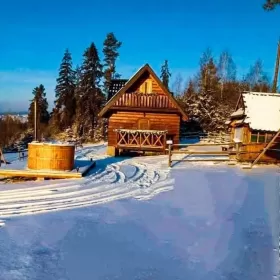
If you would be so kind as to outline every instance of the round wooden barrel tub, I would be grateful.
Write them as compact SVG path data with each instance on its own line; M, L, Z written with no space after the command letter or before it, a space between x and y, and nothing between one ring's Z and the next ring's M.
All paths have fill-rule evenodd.
M71 171L74 167L74 163L75 145L61 144L43 143L33 142L28 144L28 168L36 170L45 170L66 171Z

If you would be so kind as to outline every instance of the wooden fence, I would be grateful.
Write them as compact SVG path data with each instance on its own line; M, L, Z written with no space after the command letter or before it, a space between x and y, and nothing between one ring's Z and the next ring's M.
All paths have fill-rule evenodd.
M222 132L217 133L217 132L192 132L188 133L181 133L181 137L180 138L188 139L189 138L200 138L198 139L202 142L211 143L226 143L230 141L230 134Z
M229 155L236 155L239 151L239 149L238 149L234 151L223 150L223 147L229 147L234 145L237 144L232 142L214 143L208 143L186 144L173 144L172 141L167 141L168 147L167 152L168 150L168 166L171 167L172 163L173 162L178 161L176 162L191 161L230 161ZM176 155L175 154L187 155L191 156L193 155L208 156L212 156L216 158L206 158L194 159L192 160L187 158L179 159L172 159L172 155ZM190 147L205 147L216 147L221 147L220 151L198 150L197 151L187 149ZM225 159L220 156L224 156L229 157Z

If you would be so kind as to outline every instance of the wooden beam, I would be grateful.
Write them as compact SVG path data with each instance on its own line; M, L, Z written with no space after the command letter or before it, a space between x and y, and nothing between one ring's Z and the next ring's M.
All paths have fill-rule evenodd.
M77 172L61 172L41 171L21 170L4 169L0 169L0 175L2 176L13 177L17 177L46 178L60 179L77 178L82 178L82 173Z
M276 139L280 134L280 128L278 131L272 139L263 150L254 161L251 165L251 168L258 162L265 153L274 143Z
M83 172L63 171L49 171L29 170L24 170L4 169L0 169L0 176L9 177L22 177L37 178L41 178L62 179L72 179L70 178L77 179L82 178L87 172L96 165L96 161L92 161L88 166L89 167L85 168Z
M278 44L276 60L275 65L275 70L273 84L272 89L272 93L276 93L277 92L277 88L279 72L280 56L280 39L278 43Z
M205 158L207 159L184 159L172 160L172 162L176 161L181 162L189 162L187 161L194 162L211 162L209 161L214 162L227 162L231 160L227 159L209 159Z
M157 108L139 107L128 107L120 106L113 106L109 109L116 111L124 111L141 112L152 112L167 113L180 114L178 110L177 109L173 109L167 108L166 109L162 108Z
M190 147L194 146L192 147L197 146L220 146L233 145L236 143L232 142L227 142L229 143L206 143L190 144L173 144L174 147Z
M172 151L172 154L182 154L199 155L229 155L229 152L221 151L192 151L184 150L181 150L177 151Z

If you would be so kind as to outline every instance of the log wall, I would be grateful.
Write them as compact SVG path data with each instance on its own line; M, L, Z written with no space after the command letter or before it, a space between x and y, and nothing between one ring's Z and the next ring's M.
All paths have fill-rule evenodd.
M238 158L238 161L245 162L253 162L265 147L268 143L251 143L247 144L241 148L241 153ZM279 151L274 151L269 149L261 158L258 163L279 163L280 161L280 144L276 144L271 147L271 149L279 149Z
M108 133L108 146L116 146L117 142L116 134L115 129L129 129L136 130L141 128L138 126L143 124L143 119L148 120L149 126L144 129L157 130L166 130L168 131L167 135L167 139L173 139L175 145L179 143L180 118L180 116L173 114L148 113L140 112L130 112L121 111L114 113L110 116L109 120Z

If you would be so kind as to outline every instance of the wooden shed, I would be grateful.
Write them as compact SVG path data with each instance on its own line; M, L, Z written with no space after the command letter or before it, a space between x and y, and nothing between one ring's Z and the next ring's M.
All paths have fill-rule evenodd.
M237 161L253 162L257 159L258 162L269 163L276 163L280 162L280 138L279 134L280 124L280 94L276 94L257 92L245 92L241 94L237 103L236 110L230 117L230 120L226 122L228 124L232 142L240 143L240 149L237 155Z
M113 80L110 89L110 99L99 114L100 117L108 118L108 154L114 156L118 154L120 150L151 151L164 152L166 145L166 139L172 139L174 144L179 142L180 121L189 119L186 114L173 96L163 84L149 65L147 64L142 67L128 80Z

